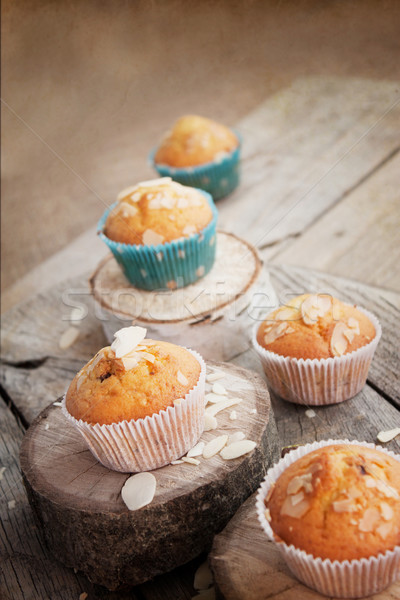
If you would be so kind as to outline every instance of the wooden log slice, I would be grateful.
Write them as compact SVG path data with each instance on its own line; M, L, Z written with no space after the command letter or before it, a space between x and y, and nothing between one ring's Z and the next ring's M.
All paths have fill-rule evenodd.
M148 291L135 288L128 281L112 255L102 261L90 279L91 290L95 300L106 337L111 343L115 331L133 322L148 329L150 338L167 340L173 343L184 345L190 340L190 346L207 358L215 360L229 360L248 348L249 333L260 311L268 312L277 306L277 298L269 280L268 272L264 268L255 248L245 241L232 234L221 231L217 232L217 247L215 264L208 274L193 284L176 290Z
M309 588L296 579L287 566L276 545L267 538L258 521L255 506L256 494L253 494L242 506L222 533L215 537L209 560L214 575L218 598L222 600L264 600L268 599L285 600L327 600L325 596L316 591ZM400 598L400 581L370 598L376 600L394 600Z
M138 584L187 562L211 546L214 535L222 529L248 496L255 490L277 453L277 436L266 385L258 375L230 364L208 363L208 373L222 369L226 375L220 382L228 392L228 397L242 398L234 408L238 417L232 421L232 407L217 414L218 428L203 433L201 439L207 442L219 435L241 431L258 445L251 453L227 462L218 454L207 460L202 457L198 466L186 463L166 466L153 472L157 481L156 493L151 504L137 511L129 511L121 498L120 491L129 475L108 470L95 460L78 431L68 423L58 406L50 405L37 418L28 430L21 447L21 468L29 500L48 548L64 564L82 571L91 581L113 589Z

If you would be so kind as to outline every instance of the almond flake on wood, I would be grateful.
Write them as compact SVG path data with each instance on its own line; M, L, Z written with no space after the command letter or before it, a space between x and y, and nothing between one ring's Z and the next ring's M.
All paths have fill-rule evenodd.
M212 392L217 395L227 395L227 392L225 388L219 383L214 383L214 385L212 387Z
M184 464L184 461L182 460L175 460L170 463L171 465L175 465Z
M204 448L205 446L205 442L201 441L200 441L192 448L187 452L187 457L194 457L201 456Z
M221 379L225 377L226 375L225 373L221 371L216 371L218 372L211 373L206 376L206 381L210 383L212 383Z
M386 431L380 431L377 435L377 439L382 443L386 443L392 440L397 436L400 434L400 427L394 429Z
M88 598L88 594L85 592L84 592L80 594L79 599L80 600L86 600Z
M192 457L184 456L183 458L182 456L182 461L185 463L191 464L196 466L200 464L200 460L197 459Z
M243 401L241 400L243 399L235 398L228 398L225 400L217 403L210 406L205 409L206 414L211 415L209 416L214 416L223 410L229 408L238 404Z
M314 418L316 415L315 411L311 409L309 409L305 411L305 415L309 418Z
M57 402L53 402L53 406L61 407L62 406L62 402L56 401Z
M218 424L217 420L215 416L211 415L206 412L204 418L204 430L205 432L213 430L217 428Z
M210 569L207 562L202 563L195 573L193 586L195 590L207 590L213 583L213 577Z
M75 327L70 327L62 334L60 339L59 342L59 347L61 350L65 350L72 346L77 340L79 336L80 332L78 331L80 330Z
M245 433L241 431L239 431L229 435L228 445L238 442L245 439L246 437Z
M203 450L203 458L208 459L219 453L226 444L228 440L228 435L225 434L214 438L209 442L205 446Z
M208 403L217 403L226 400L226 396L220 395L218 395L212 392L210 392L205 395L205 398L207 402Z
M256 442L249 440L243 440L231 443L220 452L221 457L225 460L230 460L238 458L252 451L256 446Z
M151 473L143 472L144 473L139 473L128 478L121 490L121 495L122 499L130 511L131 510L137 510L149 504L153 500L156 489L156 478Z

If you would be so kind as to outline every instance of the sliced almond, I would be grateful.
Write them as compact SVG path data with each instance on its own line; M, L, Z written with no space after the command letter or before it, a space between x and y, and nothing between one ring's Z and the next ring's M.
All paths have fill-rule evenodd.
M184 464L184 461L182 460L173 460L175 461L170 461L172 462L169 464L174 465Z
M269 344L272 343L284 335L288 326L286 322L282 322L277 325L273 326L271 330L267 332L264 336L264 340L265 344Z
M150 229L146 229L148 230L145 230L142 236L142 240L144 245L149 246L156 246L163 243L164 239L165 238L161 235Z
M348 341L343 333L347 330L346 324L342 322L338 322L335 326L332 335L330 345L331 350L334 356L342 356L345 352L348 345Z
M332 301L330 297L325 295L309 295L303 302L301 306L301 313L304 323L311 325L315 324L319 317L323 317L328 311L331 307Z
M227 395L227 392L224 386L223 386L219 383L214 383L212 387L212 392L217 395Z
M185 375L179 370L178 369L177 378L179 383L184 386L187 386L189 382Z
M379 511L374 507L370 507L366 509L362 518L359 522L359 526L358 527L361 532L370 532L374 530L381 517Z
M204 416L204 430L205 432L216 429L218 425L217 419L213 415L207 414L207 411Z
M300 518L310 509L310 504L307 499L305 499L297 504L293 505L291 500L291 496L287 496L281 508L280 514L283 516L285 515L290 516L296 518Z
M230 412L229 419L232 420L236 420L237 418L237 412L234 410Z
M209 403L213 403L213 404L226 400L226 396L224 395L218 395L212 392L210 392L205 395L206 402Z
M216 371L218 372L211 373L206 376L206 378L207 382L212 383L221 379L225 377L226 375L225 373L221 371Z
M348 327L353 330L356 335L359 335L360 333L359 321L353 317L350 317L348 320Z
M275 319L281 321L288 321L295 320L295 319L298 315L298 310L294 308L285 307L280 309L275 314Z
M241 432L243 431L239 431L229 435L228 445L229 443L229 445L240 441L245 439L246 437L245 433Z
M223 449L220 453L221 457L225 460L230 460L238 458L252 451L257 446L256 442L249 440L244 439L230 444Z
M305 415L309 418L314 418L316 416L316 412L312 409L308 409L305 411Z
M304 500L305 497L304 492L300 491L300 492L294 495L291 495L290 498L292 505L295 506Z
M387 522L380 525L376 528L376 531L381 538L385 540L387 537L391 532L393 528L393 523L389 522Z
M268 522L271 522L271 516L270 511L267 507L267 509L265 509L264 514L265 517Z
M205 442L201 441L200 441L192 448L187 452L187 457L194 457L201 456L204 448L205 446Z
M312 483L312 473L310 472L302 475L296 476L289 482L287 489L287 494L291 495L292 494L297 494L300 489L304 488L305 492L308 493L312 492L313 488Z
M130 326L121 329L114 334L114 340L110 347L114 352L116 358L120 358L134 351L139 344L143 341L146 335L147 331L145 328L134 326Z
M186 463L188 463L197 466L200 464L200 460L197 459L192 457L184 456L183 458L182 456L182 461Z
M391 506L385 502L381 502L380 504L380 508L382 516L384 520L388 521L392 519L394 515L394 512Z
M333 510L338 513L350 512L354 512L356 508L354 504L351 499L347 498L346 499L338 500L333 502Z
M377 439L382 443L386 443L392 440L400 434L400 427L398 427L391 430L385 431L380 431L377 435Z
M79 330L75 327L69 327L61 336L59 342L59 347L61 350L65 350L72 346L77 340L80 334Z
M234 398L230 399L228 398L225 400L217 403L210 406L205 409L206 414L211 415L209 416L214 416L223 410L239 404L243 400L236 398Z
M208 459L219 453L226 444L228 440L228 435L225 434L214 438L209 442L205 446L203 450L203 458Z
M119 213L122 217L126 218L129 217L133 217L137 215L138 213L138 208L134 205L133 205L128 202L122 202L119 206Z
M156 489L156 478L150 472L143 472L132 476L127 479L121 490L121 495L122 499L130 511L131 510L137 510L149 504L153 500Z

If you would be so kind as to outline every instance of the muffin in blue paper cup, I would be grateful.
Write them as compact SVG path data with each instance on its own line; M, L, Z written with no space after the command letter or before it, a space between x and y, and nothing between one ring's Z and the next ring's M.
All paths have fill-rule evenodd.
M155 180L142 182L121 192L116 201L104 214L98 224L98 234L110 249L130 283L136 287L147 290L180 288L195 282L209 272L215 260L217 211L210 195L202 190L184 186L167 177Z
M214 121L200 116L190 115L179 118L174 125L171 131L166 134L157 148L152 150L149 156L150 164L163 176L169 176L180 183L202 189L212 195L214 200L220 199L233 191L239 184L240 139L239 135L228 128Z

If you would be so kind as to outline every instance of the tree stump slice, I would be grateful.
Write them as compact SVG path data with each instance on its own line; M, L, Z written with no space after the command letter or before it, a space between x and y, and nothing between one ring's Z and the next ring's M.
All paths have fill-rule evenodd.
M215 537L209 560L214 575L217 592L217 598L221 600L265 600L269 599L284 600L326 600L327 597L306 586L296 579L287 566L276 545L267 538L258 521L255 506L256 494L253 494L242 506L222 533ZM400 598L400 581L375 595L369 596L369 600L395 600Z
M222 529L244 501L258 486L268 467L277 457L278 440L267 387L258 375L230 364L208 362L208 372L223 370L226 374L221 381L231 397L241 398L242 402L235 406L237 420L230 420L231 408L217 414L218 429L202 433L201 439L206 442L223 433L244 432L247 439L253 440L258 444L252 452L235 460L225 461L218 455L207 460L201 457L198 467L187 463L166 466L153 472L158 482L153 502L137 511L129 511L121 498L120 491L129 475L108 470L93 457L78 431L67 422L58 406L50 405L37 418L28 430L21 447L21 468L30 503L46 543L55 557L66 565L82 571L90 580L114 590L129 585L136 585L187 562L211 546L214 535Z
M115 331L133 323L148 328L148 336L184 346L190 341L190 347L200 352L205 359L228 361L248 348L248 335L261 311L268 312L278 306L275 292L270 282L267 270L263 266L256 249L249 243L230 233L218 231L216 257L214 265L210 272L193 284L176 290L147 291L133 287L125 277L118 263L112 255L102 261L89 281L96 306L106 337L111 344Z

